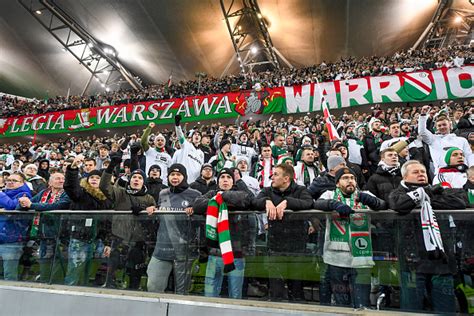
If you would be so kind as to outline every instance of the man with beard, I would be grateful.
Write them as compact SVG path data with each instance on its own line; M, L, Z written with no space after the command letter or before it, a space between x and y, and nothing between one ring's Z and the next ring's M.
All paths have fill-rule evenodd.
M424 165L415 160L410 160L404 164L401 170L402 181L397 189L393 190L389 197L390 208L401 214L410 214L413 209L421 206L420 215L415 214L407 220L400 220L400 228L398 244L401 275L401 307L405 309L423 310L424 299L427 294L435 313L455 313L455 301L453 275L456 274L456 261L454 253L454 241L450 236L450 228L451 224L447 216L438 221L433 209L452 210L466 209L465 192L459 189L444 188L440 186L429 186L427 173ZM411 281L417 283L415 288L409 286L410 280L416 274L416 279Z
M202 165L200 177L196 179L196 181L190 184L190 188L194 189L198 191L202 194L206 194L208 192L212 190L215 190L217 185L215 180L214 179L214 170L212 165L208 163L206 163Z
M451 121L445 115L439 115L435 121L436 134L431 133L427 128L426 124L428 119L427 114L431 107L427 105L422 107L419 119L418 132L422 139L429 147L435 172L438 170L446 155L447 148L456 147L462 150L465 156L467 165L470 166L474 165L474 156L466 139L451 133Z
M151 130L155 127L155 123L150 122L148 126L145 130L142 136L140 141L146 161L145 173L149 173L150 167L153 165L157 165L160 167L161 173L160 177L165 184L167 180L167 170L170 165L172 160L170 154L166 150L166 138L161 134L156 135L154 139L154 147L149 147L148 141Z
M198 130L194 130L191 135L191 142L186 139L180 125L180 122L182 118L180 115L175 115L175 128L178 139L181 146L181 149L174 154L173 159L174 162L184 165L187 171L188 177L189 182L193 182L199 177L201 168L204 163L204 154L200 148L201 134Z
M324 277L329 283L337 305L350 305L355 308L370 307L370 269L374 264L372 257L370 223L370 216L366 213L353 213L359 210L365 210L369 208L375 210L382 210L387 208L387 203L369 193L357 191L356 174L349 168L345 167L337 171L335 176L336 190L327 191L315 202L314 207L324 211L337 211L336 215L326 215L326 230L323 257L324 262L328 265ZM322 289L322 295L327 295L327 289Z
M363 188L365 185L366 181L360 165L350 162L349 150L348 150L347 146L343 143L335 143L334 148L340 151L342 156L346 161L346 165L350 168L356 173L357 177L357 183L359 188Z
M440 184L444 187L449 188L463 188L467 181L467 171L468 167L465 163L465 159L463 151L460 149L455 147L451 147L446 151L445 162L446 166L442 167L438 170L437 174L433 180L433 185Z
M312 147L306 147L302 149L301 161L297 163L295 168L296 178L296 183L305 186L307 189L313 181L319 174L319 169L314 163L315 158L314 151Z
M381 128L381 121L378 119L373 119L370 125L370 131L368 135L364 139L364 147L368 160L369 168L371 173L374 173L376 171L378 164L380 160L380 148L383 141L388 139L388 136L382 133Z
M384 200L384 201L388 201L388 197L391 192L398 187L401 181L400 166L397 153L395 149L391 148L387 148L381 152L381 160L376 171L369 179L364 189L369 191L376 196Z

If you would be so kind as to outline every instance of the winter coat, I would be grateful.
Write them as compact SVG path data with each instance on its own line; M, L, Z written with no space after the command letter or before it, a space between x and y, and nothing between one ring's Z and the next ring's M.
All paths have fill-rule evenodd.
M311 194L312 197L316 200L326 191L330 190L334 190L336 187L335 180L334 176L333 176L326 172L327 173L322 173L319 177L315 178L308 189Z
M384 134L381 135L381 140L377 145L375 142L375 138L370 132L364 139L364 143L363 145L366 152L367 157L370 168L373 171L375 171L380 160L380 149L382 142L389 139L389 136L388 136Z
M25 219L15 219L19 217L17 216L0 215L0 243L10 243L20 241L25 239L27 235L28 229L31 222L31 218ZM25 196L31 199L31 192L29 188L26 183L24 185L16 189L12 190L8 189L3 192L0 192L0 208L3 208L7 210L14 210L18 204L18 198Z
M202 194L206 194L208 192L217 188L217 185L215 180L211 180L208 184L202 177L200 177L196 179L196 181L190 184L190 187L198 191Z
M43 190L47 189L48 186L45 180L41 176L37 175L27 180L28 183L31 184L30 189L32 191L32 195L34 196L39 192Z
M394 176L380 166L379 165L376 171L369 179L364 189L369 191L377 197L384 200L388 202L388 198L390 193L399 186L402 179L399 168L397 172Z
M242 258L248 253L246 249L251 245L252 236L256 236L256 232L252 235L250 228L256 225L252 225L256 220L254 214L244 215L235 215L229 214L229 228L231 236L231 241L233 253L235 258ZM231 190L222 192L222 196L228 207L228 211L242 211L253 210L250 208L252 194L246 187L242 180L238 180L235 185ZM193 208L195 214L206 215L209 201L212 198L218 193L218 190L212 190L203 195L199 196L195 201ZM209 249L211 255L221 256L220 249Z
M407 218L400 219L398 227L399 258L405 261L401 262L402 266L413 265L417 273L440 274L451 274L456 272L456 264L453 251L455 242L450 230L450 225L447 214L442 214L437 216L446 256L438 251L428 253L425 249L423 235L421 227L420 215L416 213ZM432 209L458 210L466 208L465 193L462 189L445 189L438 187L425 186L424 190L430 198ZM402 181L398 188L392 191L389 197L389 204L390 208L404 215L408 214L415 208L419 207L419 201L411 197L408 193L417 189L421 186L407 184Z
M105 171L104 172L101 177L99 188L104 194L104 195L114 203L114 209L118 211L119 210L128 211L132 210L132 206L140 208L144 211L147 207L156 205L154 198L150 194L136 195L128 194L125 188L114 186L111 182L112 174ZM112 233L116 236L128 242L135 241L144 241L146 236L146 228L145 230L146 221L140 220L136 217L132 217L120 215L115 215L112 220Z
M302 215L294 214L288 215L283 216L283 220L273 220L268 222L268 245L270 252L277 253L298 253L305 252L306 246L306 241L308 237L308 228L307 219L310 217L306 214ZM309 210L313 208L313 200L309 191L303 186L298 185L292 181L290 185L285 191L281 191L272 187L263 188L259 195L252 201L252 205L255 210L265 211L266 205L266 201L271 200L275 206L279 205L283 200L287 200L287 209L294 211L305 210Z
M160 214L158 217L160 223L157 234L157 239L153 255L156 258L160 260L185 260L190 241L196 236L189 222L192 219L185 214L180 213L178 214ZM199 191L189 188L184 189L184 191L177 192L173 192L172 188L168 188L160 191L158 202L159 210L168 212L183 211L188 207L193 206L195 199L201 195Z
M147 188L148 190L148 194L149 194L156 200L154 201L158 201L161 190L165 189L168 187L167 186L163 184L163 180L160 178L156 179L152 178L147 178L146 183Z

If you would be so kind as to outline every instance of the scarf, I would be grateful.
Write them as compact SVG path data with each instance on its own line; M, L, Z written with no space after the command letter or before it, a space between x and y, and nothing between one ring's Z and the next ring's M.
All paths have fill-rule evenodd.
M370 224L370 216L366 213L354 213L345 218L338 215L331 218L329 214L327 217L329 224L327 230L329 237L328 249L335 251L342 251L351 252L352 258L352 268L373 266ZM333 199L343 203L355 210L362 209L368 208L353 197L358 197L358 191L354 192L350 197L346 198L338 187L335 189Z
M147 189L146 185L143 185L141 189L137 190L138 189L132 189L130 185L131 184L127 184L126 191L127 194L132 195L142 196L147 194L148 189Z
M51 189L46 189L43 193L40 200L40 203L52 204L58 201L61 195L63 194L64 190L61 190L56 193L53 193ZM41 214L40 212L36 212L36 213L32 220L32 223L30 231L30 237L32 238L36 238L38 234L39 230Z
M302 164L302 169L301 171L303 175L303 181L305 186L308 187L310 184L310 176L308 167L309 167L304 161ZM317 177L317 168L313 163L312 167L314 168L314 176Z
M264 158L261 158L260 162L256 167L256 175L258 172L257 180L259 180L260 189L264 187L265 171L266 163ZM272 158L270 158L270 174L269 176L271 177L273 173L273 166L274 162Z
M380 161L378 165L385 171L389 173L389 174L393 176L397 175L400 169L400 163L396 163L398 164L395 166L388 166L385 162L381 161Z
M372 131L372 134L374 138L374 142L377 147L378 147L378 146L382 141L382 133L380 132L376 132Z
M424 242L426 251L434 251L439 250L444 252L444 248L438 223L434 212L430 203L430 198L423 189L421 190L417 190L420 194L421 202L421 206L420 217L423 235Z
M221 252L224 265L224 273L232 272L235 268L234 263L234 255L232 249L230 230L229 231L228 210L227 205L223 200L221 193L219 192L213 198L209 200L206 215L206 238L208 246L212 248L219 248Z
M218 153L216 170L218 174L223 168L224 168L227 161L231 161L232 162L232 167L235 167L235 161L232 161L230 160L231 156L230 154L226 157L221 150Z

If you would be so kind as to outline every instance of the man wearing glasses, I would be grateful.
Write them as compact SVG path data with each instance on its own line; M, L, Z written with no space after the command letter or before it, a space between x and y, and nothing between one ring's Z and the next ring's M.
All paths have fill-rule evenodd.
M0 216L0 255L3 261L4 280L18 280L18 268L19 260L22 254L23 243L22 240L25 240L31 219L14 219L19 217ZM25 176L20 173L12 173L6 180L6 188L4 192L0 192L0 207L6 210L15 210L19 203L19 198L24 197L31 198L31 192L25 181Z

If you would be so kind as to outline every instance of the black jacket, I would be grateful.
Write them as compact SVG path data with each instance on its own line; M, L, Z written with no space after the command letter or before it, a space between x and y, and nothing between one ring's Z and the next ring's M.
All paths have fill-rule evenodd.
M334 202L338 202L333 199L322 199L320 198L314 202L314 208L318 210L327 211L334 211ZM373 202L373 203L367 205L370 209L378 211L379 210L386 210L388 207L388 203L381 199L376 197Z
M312 197L316 200L326 191L331 190L335 190L336 186L335 182L335 178L333 176L326 172L321 175L313 180L313 181L308 189Z
M364 148L366 152L367 158L370 165L370 170L375 171L380 160L380 149L382 142L390 138L388 137L390 136L382 134L381 139L381 141L377 144L375 143L375 139L373 135L371 133L365 137L363 142Z
M388 202L388 198L390 193L399 186L402 179L400 172L400 169L398 169L397 173L394 175L385 170L379 165L376 171L369 179L364 189L369 191L376 196L381 199Z
M267 187L263 188L256 198L252 201L252 205L255 210L265 210L266 206L266 201L271 200L275 206L279 204L284 200L288 201L287 202L287 209L295 211L302 210L308 210L312 209L313 204L313 200L309 191L303 186L298 185L293 181L290 185L285 191L281 191L272 187Z
M217 189L217 185L215 180L211 180L208 185L205 180L200 177L199 177L192 183L190 185L191 188L201 192L201 194L205 194L210 191L212 190L216 190Z
M161 178L156 179L148 177L146 181L146 184L148 191L147 193L150 194L157 202L159 199L159 195L161 191L162 190L167 188L167 186L163 184L163 182Z
M451 274L456 272L456 263L453 251L455 241L452 234L447 214L439 214L437 218L444 246L445 254L438 251L426 251L421 226L420 215L416 213L404 218L398 219L398 255L402 268L405 272L406 267L413 266L418 273L439 274ZM444 189L440 187L425 186L424 189L430 198L432 209L458 210L467 208L464 197L465 193L462 189ZM404 215L408 214L415 208L419 206L407 193L412 192L420 187L403 183L389 195L389 202L390 208Z

